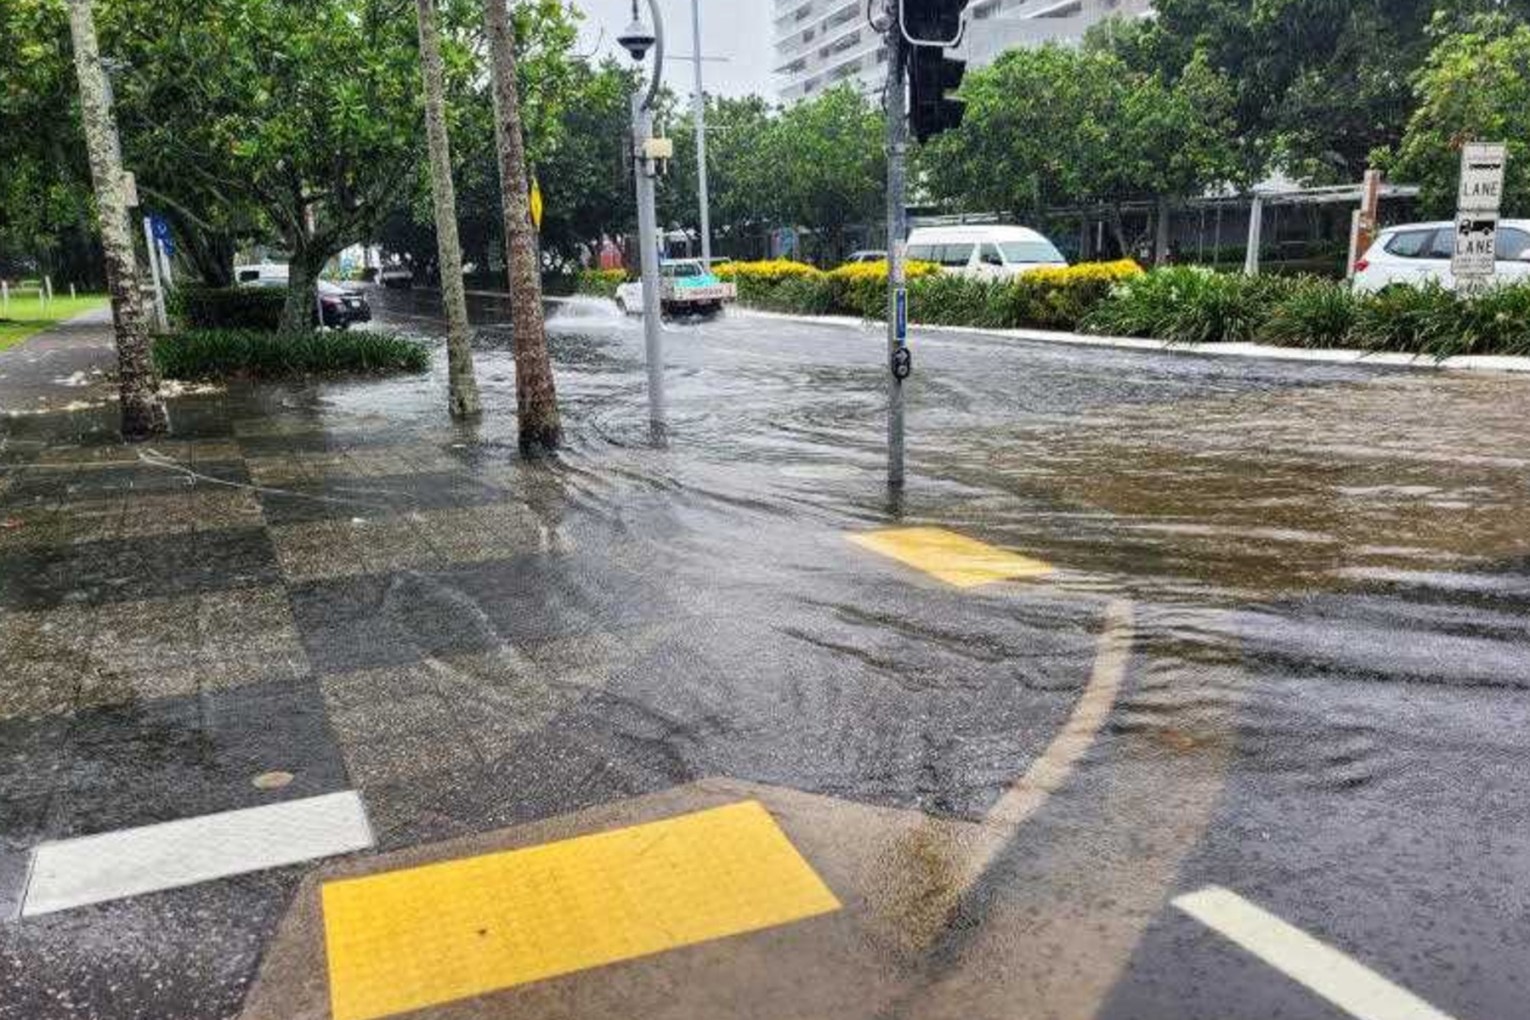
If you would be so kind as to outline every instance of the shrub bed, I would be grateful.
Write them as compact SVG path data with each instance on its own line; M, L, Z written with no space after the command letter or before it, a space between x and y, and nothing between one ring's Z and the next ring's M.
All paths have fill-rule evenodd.
M1378 294L1356 295L1347 283L1315 277L1250 277L1190 268L1158 270L1117 286L1082 321L1087 332L1158 339L1176 343L1254 342L1312 349L1341 348L1408 353L1444 358L1465 354L1530 354L1530 284L1503 286L1469 298L1434 284L1422 287L1396 286Z
M933 324L1010 328L1028 327L1071 330L1077 327L1083 315L1108 294L1115 283L1143 273L1135 262L1126 260L1033 272L1012 281L985 281L944 273L933 263L910 262L906 268L912 313L917 321ZM885 319L887 307L887 264L882 262L847 265L827 272L789 260L724 264L717 275L737 283L741 303L772 310L808 314L852 315L870 319Z
M1380 295L1354 295L1347 282L1312 276L1247 275L1198 267L1172 267L1146 272L1131 260L1034 271L1010 281L990 281L943 273L931 263L909 264L910 315L918 323L994 329L1032 328L1147 338L1185 344L1248 342L1307 348L1343 348L1410 353L1443 358L1463 354L1530 354L1530 283L1500 287L1470 299L1437 286L1393 288ZM735 282L744 305L788 313L885 319L887 300L886 263L851 265L827 272L790 260L729 263L717 268L718 276Z
M163 377L185 381L239 378L272 379L300 376L361 373L420 372L429 368L429 352L423 344L384 333L362 331L281 333L247 330L203 330L184 330L155 340L153 353L156 366Z
M278 329L287 294L286 288L268 288L246 287L217 288L194 284L184 284L172 290L171 312L187 329L235 329L273 332Z
M585 269L578 273L575 290L580 294L609 298L614 298L618 287L626 281L626 272L620 269L602 270Z

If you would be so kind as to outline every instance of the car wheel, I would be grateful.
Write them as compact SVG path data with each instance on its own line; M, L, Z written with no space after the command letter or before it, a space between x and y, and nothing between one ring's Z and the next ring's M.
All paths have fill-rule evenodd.
M628 308L624 299L618 296L615 300L615 304L617 309L620 314L624 315L628 315Z

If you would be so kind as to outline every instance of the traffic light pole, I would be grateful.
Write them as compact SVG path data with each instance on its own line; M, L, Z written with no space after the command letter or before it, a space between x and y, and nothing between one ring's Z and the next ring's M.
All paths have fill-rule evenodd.
M889 411L888 426L888 483L891 488L902 488L905 480L905 447L904 382L912 372L912 356L907 344L907 294L905 274L907 124L906 120L905 61L907 50L896 16L887 34L888 74L886 98L888 186L887 190L888 266L889 292L888 321Z

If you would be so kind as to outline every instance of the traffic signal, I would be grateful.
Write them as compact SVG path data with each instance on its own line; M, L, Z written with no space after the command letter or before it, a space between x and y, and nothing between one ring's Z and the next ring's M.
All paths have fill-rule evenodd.
M963 103L951 97L962 82L966 62L948 58L944 46L917 45L909 47L910 123L913 134L921 143L942 132L960 126L963 114ZM910 37L917 40L946 43L957 40L961 32L961 22L968 0L902 0L904 25Z

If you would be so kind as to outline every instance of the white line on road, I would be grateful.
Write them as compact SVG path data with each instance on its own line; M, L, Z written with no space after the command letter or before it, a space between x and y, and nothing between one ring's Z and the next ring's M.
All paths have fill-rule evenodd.
M21 916L35 916L365 849L374 843L363 802L355 790L43 844L35 849Z
M1333 948L1225 888L1212 887L1174 899L1172 904L1358 1020L1452 1020L1448 1015Z

